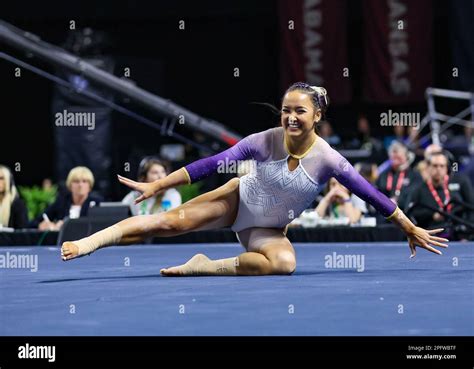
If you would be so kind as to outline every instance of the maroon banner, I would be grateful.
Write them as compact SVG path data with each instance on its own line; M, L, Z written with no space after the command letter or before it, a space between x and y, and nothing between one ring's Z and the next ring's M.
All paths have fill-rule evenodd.
M432 84L433 59L432 16L432 0L363 0L365 51L364 74L363 78L364 96L367 101L388 104L413 103L424 101L425 89Z
M282 46L280 59L281 73L281 87L283 91L293 83L299 81L326 88L331 100L331 104L341 104L348 103L351 99L351 81L347 55L346 24L346 0L279 0L279 20Z

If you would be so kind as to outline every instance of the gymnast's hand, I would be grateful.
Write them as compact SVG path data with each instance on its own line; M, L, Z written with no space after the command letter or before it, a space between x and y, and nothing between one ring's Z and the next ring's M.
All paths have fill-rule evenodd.
M445 238L435 236L433 235L443 231L443 228L428 230L415 226L411 231L407 233L408 240L411 253L410 257L413 258L416 254L416 247L417 245L429 251L437 254L442 256L442 252L431 246L430 245L446 248L449 246L445 243L449 242L449 240Z
M160 192L159 180L154 182L147 183L143 182L137 182L122 176L118 175L118 180L123 184L141 193L141 196L135 199L134 203L137 204L144 200L149 198Z
M408 238L408 241L411 252L410 258L413 258L416 254L416 246L418 246L436 254L442 255L441 251L437 250L434 246L445 248L449 247L446 243L450 241L445 238L434 236L436 234L444 230L441 229L426 230L420 227L415 226L407 216L397 207L393 214L389 219L405 232Z

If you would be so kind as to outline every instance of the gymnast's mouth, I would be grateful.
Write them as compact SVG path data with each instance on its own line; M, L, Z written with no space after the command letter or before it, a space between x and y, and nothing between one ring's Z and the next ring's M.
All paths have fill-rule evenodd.
M296 129L300 128L301 126L302 125L297 122L288 122L287 124L287 128Z

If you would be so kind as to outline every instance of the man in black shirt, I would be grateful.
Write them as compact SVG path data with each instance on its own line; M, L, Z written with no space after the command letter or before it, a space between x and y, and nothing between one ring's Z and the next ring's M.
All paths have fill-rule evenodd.
M427 228L441 228L445 227L447 219L441 214L428 208L441 209L449 213L460 217L468 221L473 222L474 218L474 213L461 203L466 203L474 207L474 196L472 187L469 180L465 176L458 174L448 175L448 158L443 152L435 152L428 158L427 177L427 181L419 184L414 190L410 192L408 199L410 209L409 213L413 216L419 226Z

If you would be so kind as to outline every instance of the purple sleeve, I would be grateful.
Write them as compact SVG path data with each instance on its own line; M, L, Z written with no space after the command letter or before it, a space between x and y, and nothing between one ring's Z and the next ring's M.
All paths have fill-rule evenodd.
M397 207L398 206L385 195L379 191L357 172L351 164L340 154L331 148L330 159L330 165L333 171L331 176L335 177L338 181L356 195L370 204L380 213L385 217L392 215Z
M252 135L243 139L230 148L222 152L212 156L198 160L184 167L189 174L189 178L191 183L198 181L216 172L219 165L221 163L243 160L254 158L254 154L256 149L252 143Z

